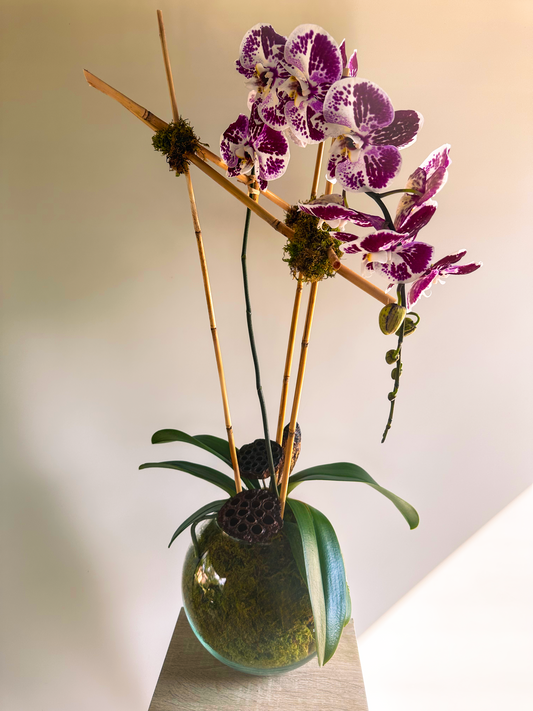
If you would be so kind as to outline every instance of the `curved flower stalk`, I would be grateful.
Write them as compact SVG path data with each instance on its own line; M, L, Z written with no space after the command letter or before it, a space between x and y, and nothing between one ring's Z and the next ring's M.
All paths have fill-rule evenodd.
M329 128L330 135L337 135L328 155L327 176L331 182L339 181L343 188L350 191L373 190L384 190L401 168L401 156L399 150L410 145L415 141L423 120L418 112L411 110L395 111L387 94L378 85L363 79L349 78L338 81L331 86L324 101L324 117L328 124L337 124L335 129Z
M290 157L289 144L283 133L276 131L263 123L257 113L257 106L253 104L250 119L242 113L226 130L221 136L220 153L228 167L227 174L231 178L240 175L250 175L255 168L261 190L265 190L269 180L273 180L282 176L287 168Z
M466 250L462 250L454 254L446 256L429 267L414 283L406 294L407 308L412 308L422 295L429 296L428 290L437 282L442 283L450 275L460 275L469 274L475 271L481 267L483 263L469 263L461 265L456 265L466 254Z

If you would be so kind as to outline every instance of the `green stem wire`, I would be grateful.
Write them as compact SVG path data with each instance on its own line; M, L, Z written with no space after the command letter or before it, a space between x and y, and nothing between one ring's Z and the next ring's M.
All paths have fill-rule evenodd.
M394 413L396 397L399 389L399 383L402 367L402 348L405 331L405 319L404 319L398 332L398 343L397 347L398 359L395 363L395 368L396 372L394 380L394 388L388 395L390 402L390 408L389 415L385 429L383 433L381 443L385 442L388 432L392 425ZM406 300L405 291L405 284L400 284L397 291L398 297L398 303L401 305L405 305Z
M249 228L251 213L250 209L247 209L246 214L241 257L243 280L246 308L247 325L255 372L256 387L260 405L268 464L271 481L270 483L272 492L278 494L275 470L270 439L268 421L266 409L261 382L260 371L253 328L251 303L249 293L247 269L247 249Z

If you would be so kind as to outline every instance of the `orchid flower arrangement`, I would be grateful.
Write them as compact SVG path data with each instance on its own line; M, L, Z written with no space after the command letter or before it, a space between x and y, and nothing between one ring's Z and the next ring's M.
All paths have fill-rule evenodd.
M435 260L434 246L418 239L420 231L427 226L438 208L434 198L447 182L450 145L438 147L409 177L405 189L388 189L402 167L402 151L415 141L424 119L416 110L395 110L387 94L377 84L359 77L357 51L347 57L344 40L340 45L321 26L302 24L285 37L268 24L257 24L244 35L235 66L247 89L248 114L241 113L220 135L220 160L196 139L183 143L193 129L179 115L173 98L174 123L167 124L90 74L86 76L92 85L116 99L157 132L153 145L164 152L171 166L193 163L247 206L241 258L248 330L263 424L263 438L237 448L234 439L199 220L188 167L177 172L186 173L219 374L228 441L211 435L191 436L180 430L164 429L153 434L152 443L184 442L207 451L233 470L233 479L220 471L189 461L169 461L143 464L141 468L161 467L180 470L215 484L230 497L204 505L179 526L170 543L187 528L214 516L226 534L251 544L265 544L285 526L310 594L319 664L329 661L351 612L342 554L332 525L320 511L287 495L299 484L312 480L363 482L389 498L413 529L418 525L418 514L410 504L381 486L359 465L335 462L293 473L301 444L301 432L297 420L318 285L321 279L339 273L384 304L379 316L381 331L398 336L397 346L387 351L386 361L393 366L394 389L389 393L390 411L382 442L391 426L402 367L403 338L415 330L421 318L411 310L432 286L452 275L469 274L481 267L480 263L457 264L466 254L462 251ZM246 261L248 238L252 211L288 238L284 253L297 283L275 442L271 441L254 336ZM283 175L289 166L291 142L298 147L318 144L317 160L310 198L292 207L269 191L268 184ZM309 298L290 422L284 426L294 345L303 285L310 282ZM354 254L361 258L361 272L368 277L376 273L388 280L386 293L343 265L342 256ZM382 214L361 211L348 205L348 194L366 193ZM286 210L285 225L258 204L260 193ZM322 158L328 140L325 193L317 196ZM162 19L159 13L161 35L172 99L172 82ZM401 196L393 219L384 200L395 193ZM242 503L252 499L261 488L261 503L255 514ZM226 169L227 179L206 163L206 159ZM230 178L246 184L248 196L229 182ZM268 516L256 513L268 499ZM342 193L332 194L337 182ZM246 514L235 513L243 504ZM396 288L396 298L388 292Z

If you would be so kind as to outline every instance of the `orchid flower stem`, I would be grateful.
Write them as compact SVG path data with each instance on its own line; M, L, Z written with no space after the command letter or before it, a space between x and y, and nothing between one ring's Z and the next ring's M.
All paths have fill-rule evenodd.
M383 193L381 193L380 196L381 198L390 196L391 195L403 193L413 194L421 197L422 193L421 192L414 189L396 189Z
M390 407L388 420L382 436L381 444L385 442L388 432L392 425L396 398L399 388L399 383L402 367L402 348L405 331L405 318L398 332L398 343L396 351L398 354L398 360L395 362L393 372L395 371L394 384L394 389L389 393ZM398 287L398 304L404 306L406 302L405 288L405 284L400 284Z
M380 195L372 192L365 193L374 200L379 206L383 213L385 219L390 230L395 231L393 221L389 212L387 208L383 202Z
M271 490L277 494L277 487L275 470L270 439L268 421L266 409L261 382L260 371L253 328L251 303L249 294L249 290L247 268L247 249L249 228L251 213L250 209L247 209L245 223L241 256L244 289L246 308L246 314L248 331L254 366L257 392L259 400L263 424L264 437L269 470L271 481Z

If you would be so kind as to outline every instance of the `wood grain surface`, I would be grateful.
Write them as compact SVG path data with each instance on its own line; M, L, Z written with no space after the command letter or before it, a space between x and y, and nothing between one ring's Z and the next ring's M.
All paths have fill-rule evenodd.
M149 711L368 711L353 621L345 629L336 654L325 667L319 668L316 659L294 671L281 675L262 677L240 673L222 664L208 653L192 632L182 607L150 706Z

